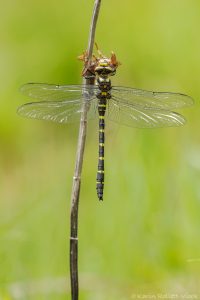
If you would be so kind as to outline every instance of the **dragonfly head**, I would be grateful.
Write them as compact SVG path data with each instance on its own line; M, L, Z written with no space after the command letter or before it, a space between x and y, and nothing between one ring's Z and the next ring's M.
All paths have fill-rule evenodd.
M91 60L89 62L87 51L78 57L78 59L82 60L84 63L84 68L82 74L84 76L89 72L90 75L95 75L99 77L106 78L115 75L117 67L121 64L119 63L121 62L117 61L116 56L112 51L111 53L111 57L109 58L103 55L100 50L99 50L97 45L96 45L98 53L99 56L97 56L93 55Z
M117 67L118 67L119 63L117 62L115 54L112 51L111 56L111 58L104 57L104 56L99 58L97 61L96 65L95 70L94 69L96 75L100 77L107 77L115 75Z
M104 59L100 59L95 69L95 74L98 76L102 77L106 77L115 75L116 71L116 68L114 66L110 65L110 60L106 58L102 58Z

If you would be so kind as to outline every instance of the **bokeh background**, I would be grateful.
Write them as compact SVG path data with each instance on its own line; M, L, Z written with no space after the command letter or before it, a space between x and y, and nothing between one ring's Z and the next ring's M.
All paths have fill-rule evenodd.
M200 273L200 242L199 238L200 218L200 119L199 115L200 81L200 2L196 0L120 0L103 0L95 38L102 51L108 55L113 49L122 64L112 84L135 87L150 90L179 92L188 94L196 100L195 106L183 111L188 121L182 128L154 129L135 129L107 123L106 132L106 178L104 202L100 203L97 199L95 186L98 148L97 120L89 123L83 169L79 216L79 250L80 300L134 299L164 296L188 297L192 299L200 299L199 277ZM93 8L93 0L70 1L66 0L49 1L45 0L1 0L0 7L0 143L0 300L70 299L69 270L69 226L71 185L74 168L79 124L59 125L20 118L16 113L16 108L29 99L19 94L19 87L26 82L42 82L64 84L82 83L81 73L82 65L76 58L86 49L91 15Z

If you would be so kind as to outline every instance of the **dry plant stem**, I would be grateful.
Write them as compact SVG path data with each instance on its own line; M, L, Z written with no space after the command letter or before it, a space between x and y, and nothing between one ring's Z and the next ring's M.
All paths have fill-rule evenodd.
M71 287L71 300L78 300L79 291L78 278L78 214L79 198L81 182L81 176L84 150L85 146L87 126L87 115L88 107L85 101L83 101L83 104L79 132L76 160L73 181L71 199L71 205L70 228L70 265ZM93 14L90 29L87 53L88 51L88 62L89 64L92 57L94 42L96 26L99 12L101 3L101 0L95 0ZM94 84L94 77L89 79L83 79L83 83L90 84Z

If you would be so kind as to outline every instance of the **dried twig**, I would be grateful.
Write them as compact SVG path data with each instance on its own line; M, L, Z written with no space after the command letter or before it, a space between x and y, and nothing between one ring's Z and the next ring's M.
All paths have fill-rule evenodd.
M78 213L79 199L81 180L81 176L84 150L85 146L87 126L87 114L88 108L85 101L83 101L83 107L80 124L78 142L77 149L77 153L73 181L71 197L71 212L70 227L71 231L70 240L70 264L71 286L71 300L78 300L78 294L79 290L78 281ZM88 52L88 64L92 58L96 26L97 21L101 3L101 0L95 0L94 8L91 23L89 36L87 54ZM90 79L84 78L82 83L90 84L94 84L94 78Z

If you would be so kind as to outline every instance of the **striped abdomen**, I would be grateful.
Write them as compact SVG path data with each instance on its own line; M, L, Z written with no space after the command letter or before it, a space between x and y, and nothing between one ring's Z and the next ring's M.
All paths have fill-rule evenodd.
M105 122L104 120L106 108L107 99L101 95L104 93L100 93L99 98L98 108L99 116L99 151L98 166L97 177L97 181L96 185L97 193L99 200L103 200L104 178L104 148L105 136L104 132L105 128Z

